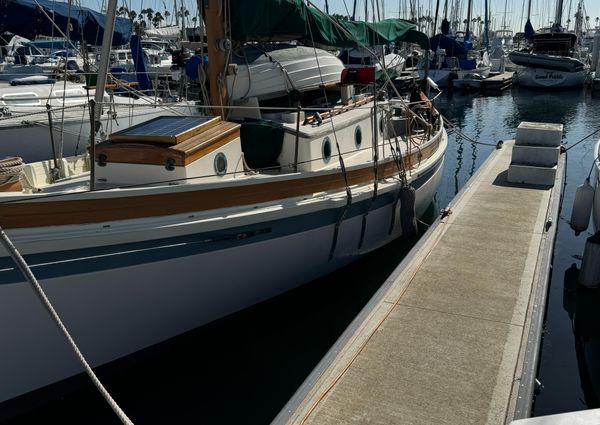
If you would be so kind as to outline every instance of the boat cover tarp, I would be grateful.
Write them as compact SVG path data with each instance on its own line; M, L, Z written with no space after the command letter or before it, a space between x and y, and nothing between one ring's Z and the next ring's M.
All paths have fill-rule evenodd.
M105 15L88 8L76 6L50 0L0 0L0 32L10 32L31 39L38 35L59 36L58 31L40 9L40 7L51 17L58 28L66 34L67 25L69 21L71 28L70 37L72 41L85 41L89 44L98 45L102 44ZM131 20L124 18L116 18L112 44L115 46L127 44L130 39L133 27Z
M451 57L456 57L460 59L466 59L468 51L466 50L462 44L455 40L442 34L437 34L430 39L431 49L435 52L438 48L446 50L446 56Z
M231 26L233 39L241 41L282 41L297 40L310 44L317 44L338 47L355 47L360 44L368 46L372 46L397 42L406 42L418 44L425 49L429 49L429 41L426 35L416 29L416 25L411 22L400 19L388 19L373 23L346 20L328 15L313 7L309 6L302 0L231 0Z

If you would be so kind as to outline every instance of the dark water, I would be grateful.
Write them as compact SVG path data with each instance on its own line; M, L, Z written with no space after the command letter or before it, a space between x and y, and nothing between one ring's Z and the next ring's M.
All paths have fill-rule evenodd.
M411 242L394 242L334 274L247 310L183 335L125 362L98 369L99 376L126 413L138 424L187 423L227 423L262 424L270 422L346 327L410 249ZM539 376L544 388L536 399L535 414L542 415L594 407L593 385L581 376L590 375L600 363L583 342L576 345L574 329L578 330L579 341L600 340L600 333L590 326L582 326L583 320L572 320L600 311L595 293L580 294L569 282L565 291L565 274L572 263L581 266L576 256L582 253L587 233L575 237L567 224L575 188L587 175L592 164L592 148L596 139L592 138L569 151L564 206L559 223L546 326ZM517 125L522 121L560 122L565 125L565 142L570 145L600 127L600 101L583 92L545 94L514 89L498 97L451 94L441 96L436 102L441 112L465 134L481 142L490 143L514 137ZM120 423L93 386L83 379L83 384L76 390L11 422L16 423L107 424ZM452 133L446 159L443 181L437 195L437 206L431 206L431 216L447 204L487 157L493 147L475 144ZM586 355L588 360L581 374L581 364Z

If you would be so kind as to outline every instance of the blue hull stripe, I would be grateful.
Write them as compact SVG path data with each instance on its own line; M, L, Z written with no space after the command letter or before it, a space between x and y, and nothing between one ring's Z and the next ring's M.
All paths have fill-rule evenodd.
M27 255L25 258L37 278L42 279L101 271L195 255L202 253L236 247L291 235L334 224L342 213L343 207L333 209L328 209L292 217L217 231L206 232L153 240L79 249ZM15 266L11 258L3 256L0 260L0 284L16 283L24 280L21 273ZM369 206L370 200L365 200L351 205L346 214L346 219L363 215ZM370 207L374 210L392 204L394 200L394 192L390 192L378 196ZM411 185L417 189L427 182L441 166L442 159L431 170L414 180Z

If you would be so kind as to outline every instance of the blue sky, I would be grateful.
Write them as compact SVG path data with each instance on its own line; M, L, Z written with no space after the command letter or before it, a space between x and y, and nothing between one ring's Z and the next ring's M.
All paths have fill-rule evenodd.
M495 28L500 28L504 19L506 26L516 31L522 31L527 7L527 0L506 0L506 15L504 14L505 2L500 0L491 0L491 19ZM532 22L535 28L547 25L554 19L555 0L532 0ZM165 7L172 13L175 0L119 0L119 6L124 2L137 11L149 7L157 11L164 12ZM398 17L398 9L407 10L408 0L380 0L385 6L386 13L384 17ZM330 13L346 14L346 9L351 11L354 0L329 0ZM600 0L586 0L585 5L591 26L595 26L595 18L600 16ZM435 8L435 0L413 0L413 3L419 4L421 15L433 15ZM565 26L569 8L571 6L570 18L573 22L578 0L564 0L563 26ZM484 16L484 0L473 0L473 17ZM80 0L82 5L98 10L106 0ZM183 0L190 11L195 14L196 8L196 0ZM449 4L459 2L463 4L464 15L462 19L466 18L466 8L467 0L448 0ZM370 0L357 0L357 10L364 11L365 1L371 4ZM326 0L311 0L318 6L324 9ZM360 13L359 18L364 18L364 13ZM443 6L444 0L439 2ZM181 4L181 0L176 3Z

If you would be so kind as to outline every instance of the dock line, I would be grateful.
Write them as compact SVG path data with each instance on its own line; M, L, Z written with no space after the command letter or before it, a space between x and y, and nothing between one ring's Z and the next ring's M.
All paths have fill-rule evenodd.
M72 349L88 375L98 390L105 399L124 425L133 425L133 423L108 392L96 375L80 350L56 311L33 273L26 262L3 229L0 226L0 241L13 259L24 276L32 286L36 294L40 299L50 314L57 325L68 341Z

